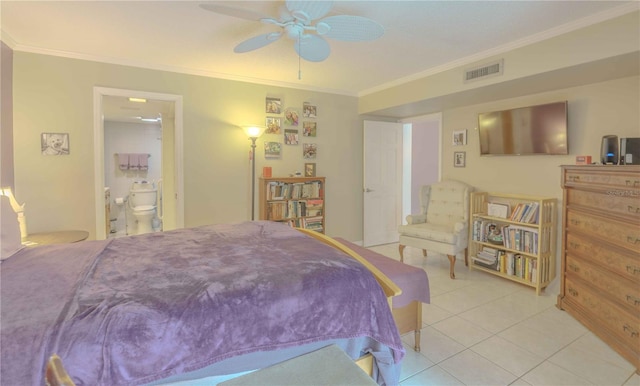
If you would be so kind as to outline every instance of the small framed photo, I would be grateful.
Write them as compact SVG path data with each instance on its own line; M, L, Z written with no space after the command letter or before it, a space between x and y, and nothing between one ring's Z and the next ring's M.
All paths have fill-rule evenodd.
M308 102L304 102L303 105L303 117L306 118L316 118L317 116L317 107Z
M266 120L266 124L267 130L266 128L265 134L280 134L281 132L281 118L277 117L267 117Z
M305 169L304 167L305 173L305 177L315 177L316 175L316 163L305 163Z
M273 98L267 97L265 101L266 106L264 111L268 114L281 114L282 112L282 104L280 98Z
M317 154L317 144L313 143L304 143L303 146L303 158L306 159L315 159Z
M467 143L467 131L466 129L464 130L453 131L453 146L459 146L466 145Z
M466 152L454 152L454 167L465 167L466 161Z
M69 133L42 133L41 138L41 155L70 155L69 138Z
M269 159L270 158L280 158L281 155L282 145L280 142L266 142L264 143L265 151L265 158Z

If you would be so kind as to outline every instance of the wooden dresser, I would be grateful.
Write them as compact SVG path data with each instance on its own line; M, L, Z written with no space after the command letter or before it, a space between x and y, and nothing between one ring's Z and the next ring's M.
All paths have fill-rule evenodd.
M562 166L562 181L563 193L561 287L557 307L569 313L636 367L636 372L640 374L640 165L614 166L613 165Z

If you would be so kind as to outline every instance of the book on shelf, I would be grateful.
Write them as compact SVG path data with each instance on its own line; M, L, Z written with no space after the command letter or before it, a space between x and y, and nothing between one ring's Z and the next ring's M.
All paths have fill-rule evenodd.
M503 236L503 243L506 248L533 254L538 254L538 245L539 233L537 229L519 226L517 225L510 225L502 228Z
M269 181L266 191L266 200L283 200L307 198L317 198L322 197L322 181L314 181L290 183L279 181Z
M321 232L323 231L323 217L321 216L317 216L313 217L307 217L303 218L303 220L304 228L313 230Z
M539 202L531 202L529 203L518 203L514 209L509 219L512 221L526 223L538 223Z

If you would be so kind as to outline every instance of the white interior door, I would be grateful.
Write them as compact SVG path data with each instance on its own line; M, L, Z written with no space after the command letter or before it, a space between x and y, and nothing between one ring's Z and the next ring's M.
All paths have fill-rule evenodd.
M402 129L403 125L399 123L370 121L364 121L364 171L363 200L364 204L363 217L363 246L370 246L397 242L399 238L397 230L401 222L402 208Z

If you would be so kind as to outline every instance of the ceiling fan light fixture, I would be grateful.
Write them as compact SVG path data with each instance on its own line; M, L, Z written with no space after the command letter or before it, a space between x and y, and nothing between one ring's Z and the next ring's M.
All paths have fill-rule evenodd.
M297 23L288 24L285 28L288 38L297 41L303 36L304 28L303 26Z

